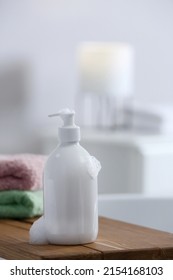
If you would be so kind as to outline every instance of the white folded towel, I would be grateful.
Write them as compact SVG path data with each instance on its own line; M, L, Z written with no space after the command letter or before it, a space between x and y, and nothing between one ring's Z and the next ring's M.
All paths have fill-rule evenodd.
M152 132L161 133L173 133L173 106L167 105L143 105L138 103L134 103L134 104L125 108L124 114L125 124L127 121L130 125L130 128L140 130L147 130Z

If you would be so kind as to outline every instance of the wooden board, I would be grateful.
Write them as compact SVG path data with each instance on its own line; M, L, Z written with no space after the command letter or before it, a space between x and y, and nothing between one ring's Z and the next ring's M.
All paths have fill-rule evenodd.
M84 245L73 246L51 245L30 245L28 241L29 239L29 229L34 220L33 219L21 221L13 220L0 220L0 257L7 259L86 259L122 259L126 260L131 259L173 259L173 234L126 223L101 217L99 220L99 234L96 242Z

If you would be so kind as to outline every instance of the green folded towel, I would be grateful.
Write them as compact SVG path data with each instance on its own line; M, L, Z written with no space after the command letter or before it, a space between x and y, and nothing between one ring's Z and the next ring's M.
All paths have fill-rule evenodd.
M43 192L42 190L36 191L27 191L13 190L9 190L7 191L0 191L0 218L21 219L28 218L40 215L44 214L43 213Z

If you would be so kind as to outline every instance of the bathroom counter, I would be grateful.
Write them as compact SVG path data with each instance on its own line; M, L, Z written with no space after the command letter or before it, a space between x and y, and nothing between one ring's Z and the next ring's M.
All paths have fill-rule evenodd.
M84 245L72 246L44 245L31 245L28 243L29 233L29 229L34 220L30 219L22 221L12 220L0 220L0 257L7 259L50 259L122 259L126 260L131 259L173 259L173 234L152 229L131 224L101 217L99 219L99 234L96 242Z

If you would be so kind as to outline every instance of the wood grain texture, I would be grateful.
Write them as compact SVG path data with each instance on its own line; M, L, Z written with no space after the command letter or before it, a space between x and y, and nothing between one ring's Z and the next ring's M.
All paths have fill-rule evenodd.
M83 259L122 259L126 260L131 259L173 259L173 234L152 229L109 219L101 217L99 220L99 234L97 240L93 243L82 245L73 246L51 245L33 245L29 244L29 229L34 220L33 219L21 221L13 220L0 220L0 256L7 259Z

